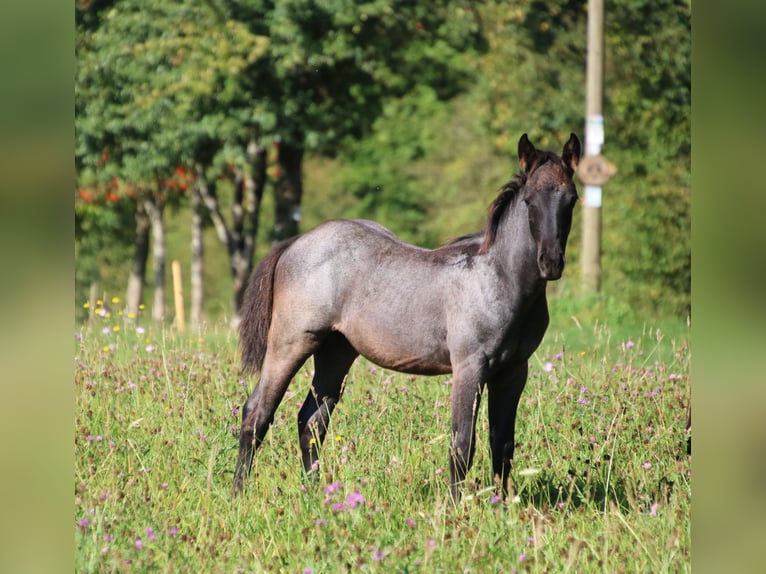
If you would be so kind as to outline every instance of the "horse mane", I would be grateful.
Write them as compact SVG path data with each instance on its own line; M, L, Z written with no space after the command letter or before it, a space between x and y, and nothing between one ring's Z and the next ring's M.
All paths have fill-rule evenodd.
M477 254L481 255L486 254L493 243L494 243L502 217L517 196L519 191L526 181L526 174L521 173L516 175L514 179L504 184L500 189L496 198L490 205L488 211L487 223L483 234L483 238Z
M490 205L488 212L487 224L483 233L483 240L478 250L479 256L487 253L495 240L502 217L516 198L520 189L525 185L528 177L533 171L549 161L561 161L555 153L548 151L537 150L536 156L531 164L525 172L518 173L512 180L504 184L500 189L496 198Z

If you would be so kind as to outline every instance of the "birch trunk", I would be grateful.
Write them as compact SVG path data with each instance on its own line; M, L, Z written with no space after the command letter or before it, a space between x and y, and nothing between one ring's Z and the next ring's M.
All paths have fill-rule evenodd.
M191 244L192 256L190 278L190 321L192 329L197 329L201 326L203 319L204 291L204 251L202 217L202 198L197 185L195 184L191 197L192 213Z
M201 200L208 210L218 238L226 246L233 282L233 308L232 325L236 327L240 320L242 303L248 279L252 271L256 239L262 199L266 183L266 148L258 144L256 136L249 143L246 151L250 169L239 168L235 173L235 190L232 208L232 224L230 229L222 213L216 190L215 183L207 181L204 174L204 166L199 164L195 166L197 187Z
M163 321L165 317L165 260L166 256L165 241L165 234L163 214L164 206L161 198L157 198L149 196L144 200L144 206L151 222L151 230L153 242L154 284L154 296L152 310L152 317L154 321Z
M146 272L149 250L149 235L151 226L149 218L145 208L143 197L137 201L135 218L136 222L136 234L135 249L129 274L126 292L126 303L128 315L138 316L139 306L142 302L146 276Z

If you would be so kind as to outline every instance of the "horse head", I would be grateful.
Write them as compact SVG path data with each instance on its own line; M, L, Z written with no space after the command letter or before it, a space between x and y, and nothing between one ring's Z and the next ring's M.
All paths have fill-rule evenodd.
M560 157L551 152L537 150L525 134L519 139L518 150L519 162L523 184L520 198L526 207L529 228L537 249L537 262L541 278L548 280L555 280L560 278L564 269L566 244L571 227L573 210L578 198L573 176L579 161L581 148L579 138L573 132L564 147Z

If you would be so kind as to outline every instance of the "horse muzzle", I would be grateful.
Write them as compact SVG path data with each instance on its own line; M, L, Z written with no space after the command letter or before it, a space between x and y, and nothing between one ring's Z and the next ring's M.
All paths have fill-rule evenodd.
M553 252L547 252L543 251L538 254L538 267L542 278L548 280L558 280L562 275L565 264L565 258L563 252L555 249Z

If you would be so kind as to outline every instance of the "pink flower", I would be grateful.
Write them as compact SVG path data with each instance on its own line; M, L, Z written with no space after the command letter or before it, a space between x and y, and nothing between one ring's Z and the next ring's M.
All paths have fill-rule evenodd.
M331 494L336 491L342 486L342 481L332 483L325 488L325 494Z
M410 528L414 528L416 527L416 523L413 519L408 517L405 521L408 527L409 526Z
M348 495L346 501L350 508L355 508L357 504L363 505L365 501L363 495L357 492L353 492Z
M645 462L641 465L643 469L650 469L652 466L653 465L649 462Z

